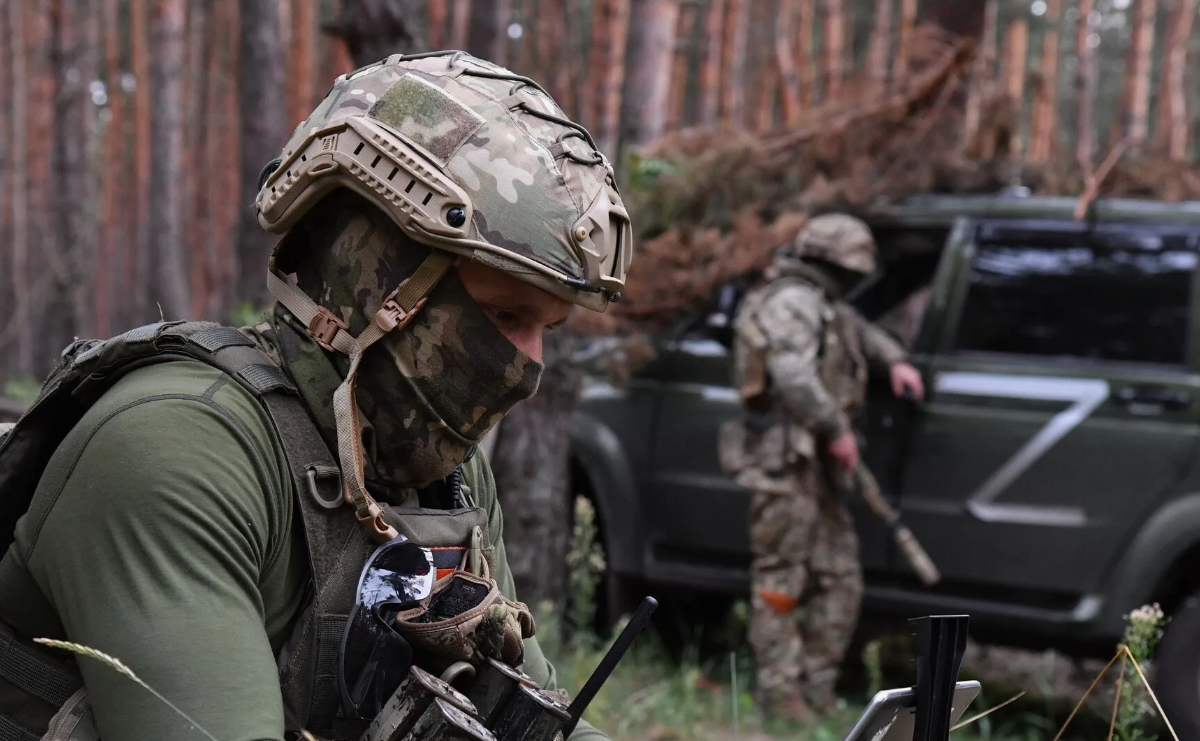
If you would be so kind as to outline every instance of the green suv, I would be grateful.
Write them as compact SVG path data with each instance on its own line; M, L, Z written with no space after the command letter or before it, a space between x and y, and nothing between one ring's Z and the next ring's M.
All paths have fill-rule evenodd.
M931 613L968 613L977 639L1108 658L1122 635L1124 614L1144 604L1158 601L1171 618L1157 664L1158 692L1181 738L1200 739L1200 350L1197 249L1200 239L1200 203L1100 200L1076 221L1077 200L1008 193L995 196L922 196L860 214L875 232L884 266L880 277L853 300L864 314L897 334L924 375L929 397L920 405L890 396L884 379L873 379L867 415L859 422L867 441L863 457L944 576L935 588L925 588L895 548L889 532L859 501L853 501L867 583L863 615L895 620ZM590 379L572 431L576 484L597 503L611 572L610 597L629 585L661 592L680 587L743 594L748 589L748 494L718 468L717 431L722 421L741 414L737 395L730 384L730 320L746 283L734 282L654 342L658 354L625 385Z

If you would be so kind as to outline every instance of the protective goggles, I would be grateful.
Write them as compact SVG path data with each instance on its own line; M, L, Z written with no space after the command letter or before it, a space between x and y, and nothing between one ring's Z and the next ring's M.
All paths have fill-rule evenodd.
M401 535L375 550L361 572L354 605L347 622L340 647L339 680L344 715L350 718L371 719L378 713L408 673L412 662L412 649L393 626L395 616L399 611L413 607L430 594L435 580L432 552L414 544Z

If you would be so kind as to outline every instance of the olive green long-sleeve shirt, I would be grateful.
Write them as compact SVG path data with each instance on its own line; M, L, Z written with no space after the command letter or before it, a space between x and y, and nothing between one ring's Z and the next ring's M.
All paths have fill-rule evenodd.
M129 373L91 408L53 456L28 512L18 524L15 543L0 562L0 618L25 636L67 639L114 655L221 741L282 741L285 724L275 658L300 608L310 573L303 538L293 519L293 491L284 452L267 416L253 397L223 373L197 362L181 361L151 366ZM106 741L203 738L201 734L143 688L92 659L79 660L100 736ZM488 512L491 537L496 547L497 579L506 597L516 599L503 543L503 520L486 456L478 455L464 469L476 502ZM545 687L556 688L555 672L534 639L525 641L525 670ZM602 741L605 736L582 722L571 741Z

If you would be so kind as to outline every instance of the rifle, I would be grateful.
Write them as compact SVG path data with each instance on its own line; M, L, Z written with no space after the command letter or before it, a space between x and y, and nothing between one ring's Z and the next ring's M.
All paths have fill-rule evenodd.
M899 513L883 498L876 480L866 467L860 464L856 468L854 474L846 477L844 470L833 476L844 493L856 493L863 499L871 511L885 523L892 531L895 541L901 552L917 574L925 584L931 586L940 581L940 574L936 566L907 526L900 521Z

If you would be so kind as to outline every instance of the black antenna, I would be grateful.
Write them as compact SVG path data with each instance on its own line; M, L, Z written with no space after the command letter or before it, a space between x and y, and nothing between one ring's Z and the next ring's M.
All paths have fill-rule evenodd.
M916 646L916 712L913 741L949 741L950 723L955 687L962 659L965 653L969 615L951 615L947 616L928 616L912 620L917 623Z
M587 707L594 698L632 643L648 622L658 603L653 597L647 595L629 622L608 651L569 707L570 719L562 729L562 738L568 738L575 728Z

